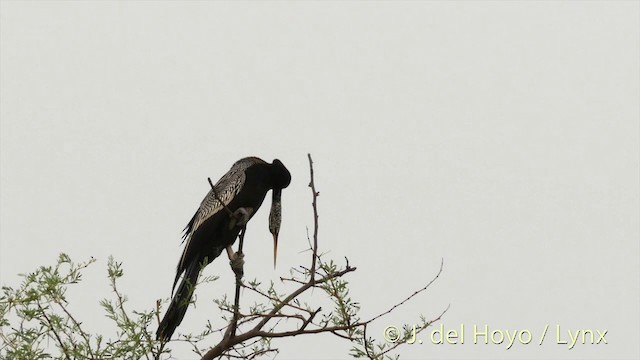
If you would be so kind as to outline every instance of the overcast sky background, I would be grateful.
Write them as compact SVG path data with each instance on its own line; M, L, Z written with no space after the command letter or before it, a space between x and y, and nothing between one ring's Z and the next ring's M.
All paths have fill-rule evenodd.
M528 345L474 345L468 332L463 345L434 345L428 342L405 347L400 353L405 358L480 359L636 359L640 357L639 95L639 5L638 1L488 2L76 2L2 1L0 19L0 143L0 283L18 285L20 274L54 262L59 252L66 252L75 260L98 259L71 295L72 308L92 331L112 329L97 302L109 294L105 268L109 254L122 261L126 272L120 287L130 298L129 308L150 309L158 298L168 297L180 252L180 234L209 188L206 178L219 179L236 160L249 155L282 160L293 174L292 184L283 194L283 217L277 270L273 270L267 221L270 198L250 223L245 244L247 276L269 282L308 261L306 227L312 226L307 153L313 154L320 200L320 248L338 261L346 255L359 270L350 276L352 295L362 303L362 317L374 316L421 287L434 276L443 257L444 272L430 290L382 320L369 332L380 340L384 326L416 321L420 313L431 319L451 304L442 321L446 329L489 325L490 329L530 331L535 339ZM190 309L178 332L199 331L207 319L222 326L213 298L232 291L232 275L226 258L219 258L204 273L221 275L219 283L198 289L198 307ZM347 357L349 343L327 335L273 341L283 359L339 359ZM546 324L572 329L608 330L607 345L558 345L552 332L541 347L536 342ZM188 348L175 345L177 359L194 358Z

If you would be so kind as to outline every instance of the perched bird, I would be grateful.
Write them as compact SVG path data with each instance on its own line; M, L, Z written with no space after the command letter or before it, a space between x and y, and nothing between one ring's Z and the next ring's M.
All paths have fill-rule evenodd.
M200 271L226 249L232 263L239 260L231 247L246 223L256 212L261 205L268 191L272 190L272 204L269 219L269 229L273 236L274 244L274 267L277 254L277 244L281 218L281 191L290 184L291 175L282 162L276 159L270 164L256 157L247 157L236 162L231 168L212 188L201 203L195 214L185 228L183 237L186 244L178 264L176 276L173 283L172 294L181 275L184 276L156 333L158 340L169 340L184 317L192 296Z

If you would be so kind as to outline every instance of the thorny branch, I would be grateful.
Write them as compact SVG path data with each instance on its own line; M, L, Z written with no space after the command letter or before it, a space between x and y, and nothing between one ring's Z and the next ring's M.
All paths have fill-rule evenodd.
M443 260L438 272L430 282L387 310L365 321L354 318L349 313L341 311L340 317L346 320L345 323L332 323L328 320L313 322L317 315L321 313L322 309L305 308L296 304L297 298L311 288L322 288L334 298L338 299L338 306L342 308L349 305L342 302L335 281L347 274L356 270L356 267L350 266L347 259L344 269L332 268L321 261L318 252L318 220L317 199L319 195L314 182L313 160L308 153L310 172L309 186L312 192L312 204L314 219L313 244L311 245L312 259L310 268L302 267L301 275L307 276L306 281L293 277L287 278L281 277L281 280L301 284L298 288L282 299L259 290L256 285L244 285L239 277L236 278L236 292L232 309L234 315L227 328L221 341L202 356L202 360L211 360L223 355L232 358L254 358L263 354L277 350L269 347L256 350L252 354L236 356L230 353L233 349L237 352L263 340L307 334L330 333L355 343L362 344L365 350L362 354L371 359L379 359L408 340L401 339L387 348L381 348L377 354L373 353L373 340L367 338L366 329L370 323L390 313L427 289L440 275L443 269ZM242 315L239 310L240 287L247 288L266 298L273 304L269 311ZM296 319L301 322L297 329L286 331L275 331L275 327L283 319ZM448 307L436 318L429 321L424 320L418 333L442 318ZM235 334L239 324L247 324L253 321L258 322L246 332ZM281 313L285 307L299 311L294 314ZM243 231L240 238L239 253L242 251ZM276 319L274 324L265 329L271 319ZM215 190L214 195L220 201ZM213 190L213 185L209 180Z

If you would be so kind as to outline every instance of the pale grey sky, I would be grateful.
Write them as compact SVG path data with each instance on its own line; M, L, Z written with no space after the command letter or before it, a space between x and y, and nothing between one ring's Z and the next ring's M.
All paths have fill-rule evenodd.
M429 291L379 323L371 333L380 339L383 327L413 321L421 314L431 318L452 304L442 321L446 329L467 326L466 344L451 345L415 344L399 352L404 358L481 359L636 359L640 357L639 95L639 5L638 1L506 2L77 2L1 1L0 26L0 283L17 285L18 274L52 262L63 250L77 260L98 258L79 287L71 292L75 312L98 332L110 328L97 302L109 294L104 270L109 254L123 262L126 274L121 286L135 308L147 308L169 293L180 252L180 232L208 190L207 177L217 180L240 157L281 158L293 175L292 185L283 192L283 219L277 271L273 271L267 205L251 221L246 240L246 273L267 282L306 262L306 227L312 225L306 153L314 155L319 192L321 249L339 261L346 255L359 270L350 278L353 296L361 301L364 318L384 310L430 280L444 257L445 272ZM178 332L200 330L206 319L222 325L213 298L231 290L232 276L226 259L218 259L204 273L223 276L215 285L198 288L198 307L190 309ZM349 343L327 336L275 340L281 359L347 358ZM607 345L558 345L553 332L541 347L536 343L546 324L567 329L607 330ZM529 330L535 339L529 345L472 344L473 325L502 330ZM175 346L177 359L192 359L189 349Z

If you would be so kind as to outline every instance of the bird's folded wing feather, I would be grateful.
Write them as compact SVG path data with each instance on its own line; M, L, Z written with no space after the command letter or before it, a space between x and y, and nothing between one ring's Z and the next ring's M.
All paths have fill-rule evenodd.
M221 210L230 203L235 196L239 193L245 181L246 176L244 171L249 167L260 162L265 163L261 159L253 157L249 157L237 161L231 168L214 186L205 197L191 222L187 226L185 234L187 236L196 231L199 226L210 217ZM220 199L224 204L224 206L221 204Z
M247 157L236 162L231 168L213 187L204 198L195 214L184 229L183 241L187 241L177 268L176 280L174 286L182 272L187 266L184 262L191 245L192 236L198 228L201 225L208 219L220 211L223 211L224 206L227 206L241 190L246 178L245 170L252 165L265 162L259 158L253 157Z

